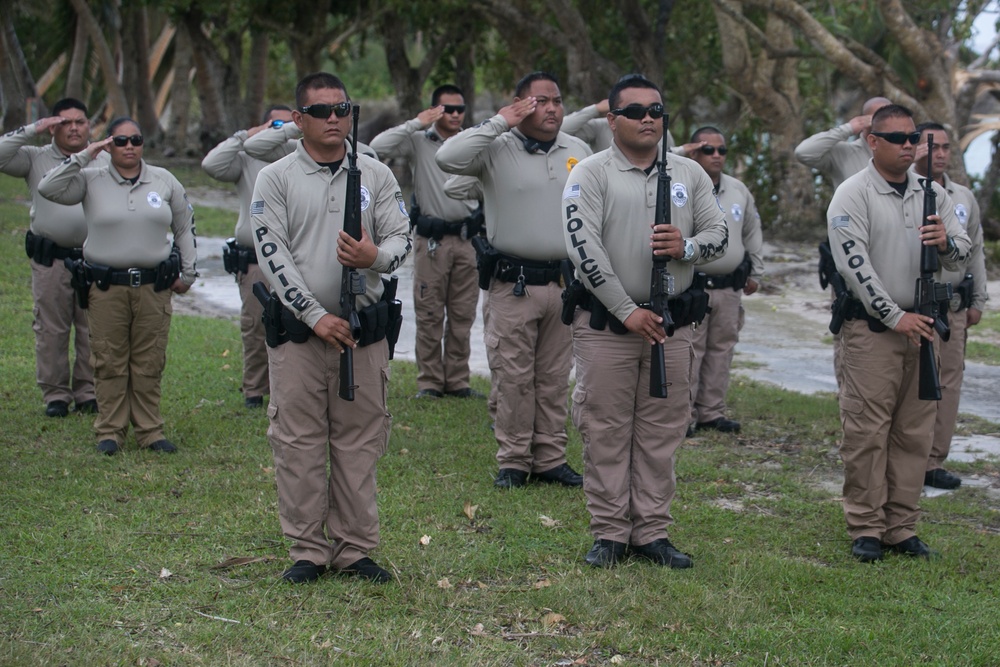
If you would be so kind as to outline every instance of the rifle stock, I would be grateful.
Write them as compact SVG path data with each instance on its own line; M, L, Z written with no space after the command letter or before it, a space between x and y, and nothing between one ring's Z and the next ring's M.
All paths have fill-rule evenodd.
M668 257L654 255L651 276L650 301L652 311L663 319L663 327L668 336L673 334L674 324L667 305L668 297L673 291L673 278L667 269ZM662 141L662 154L658 169L657 192L654 225L671 224L670 200L669 202L671 178L666 168L667 146L666 134L670 115L663 116L664 137ZM668 398L668 383L666 375L664 347L662 343L654 343L651 352L651 361L649 395L656 398Z
M349 165L348 169L344 224L344 231L357 241L362 238L361 220L361 172L357 165L357 130L360 108L356 103L353 107L351 145L347 157ZM361 326L356 307L356 296L365 292L365 278L354 267L343 267L340 304L341 308L341 318L347 321L351 328L353 339L358 340L361 335ZM355 384L353 362L353 348L345 346L340 362L338 395L344 400L353 401L355 390L359 386Z

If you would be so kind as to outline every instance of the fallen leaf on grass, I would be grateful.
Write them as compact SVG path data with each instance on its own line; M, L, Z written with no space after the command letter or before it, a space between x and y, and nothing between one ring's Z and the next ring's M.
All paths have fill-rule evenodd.
M227 358L228 357L230 353L229 349L227 349L223 351L222 356L223 358Z
M471 635L476 636L488 636L488 633L486 632L482 623L477 623L470 632Z
M419 540L420 545L425 546L429 545L431 538L429 535L423 535Z
M620 664L625 662L625 657L619 654L617 654L611 658L610 661L613 664Z
M472 505L470 501L466 501L464 505L463 512L467 518L471 521L475 520L475 515L479 505Z
M561 526L561 521L553 519L545 515L540 515L539 518L543 526L549 528L556 528Z
M442 589L450 589L453 587L448 578L446 577L437 582L437 586Z
M230 364L225 364L222 366L222 370L230 370L231 367Z
M533 588L538 589L546 588L551 586L551 581L547 579L543 579L538 581L533 584Z
M541 622L544 627L548 628L565 622L566 618L560 614L554 612L550 612L541 617Z
M278 558L273 555L267 555L259 557L233 557L226 559L219 563L211 566L209 569L216 570L224 569L256 563L273 561Z
M159 577L161 579L166 579L172 576L173 573L166 568L162 568L160 572Z

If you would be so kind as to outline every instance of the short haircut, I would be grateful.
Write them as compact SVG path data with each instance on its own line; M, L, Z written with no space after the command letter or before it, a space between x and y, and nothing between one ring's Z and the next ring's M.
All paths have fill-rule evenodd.
M136 121L129 117L122 116L114 119L108 124L106 133L108 137L113 136L115 130L120 126L126 123L133 123L139 130L140 134L142 133L142 129Z
M622 91L632 88L642 88L654 90L662 96L662 92L658 86L641 74L632 74L621 77L608 94L609 108L614 109L619 107Z
M324 72L317 72L305 76L296 86L295 95L296 106L300 109L304 106L304 100L306 91L310 90L331 89L338 89L343 91L345 97L350 101L350 97L344 84L339 78L331 74Z
M935 121L927 121L917 125L915 129L922 134L926 131L930 130L947 132L947 130L942 124Z
M724 132L713 126L702 126L694 131L694 132L691 136L691 144L700 141L703 135L716 134L725 137Z
M280 104L275 104L277 105L272 105L266 109L262 117L262 124L267 123L273 111L292 111L292 109L286 105Z
M67 97L56 102L52 109L52 115L55 116L59 115L63 111L69 109L77 109L83 112L84 116L89 116L86 105L78 99Z
M515 97L522 98L530 87L535 81L544 80L550 81L559 86L559 81L553 74L543 71L536 71L526 75L519 80L515 87Z
M439 106L441 95L457 95L462 96L464 101L464 93L458 86L451 84L445 84L438 87L432 92L431 101L431 107Z
M871 115L880 107L892 104L891 100L883 96L876 96L865 101L862 107L862 115Z
M873 114L872 121L872 127L874 128L876 124L881 124L882 121L892 118L912 118L913 114L911 110L901 105L895 104L890 104L880 108Z

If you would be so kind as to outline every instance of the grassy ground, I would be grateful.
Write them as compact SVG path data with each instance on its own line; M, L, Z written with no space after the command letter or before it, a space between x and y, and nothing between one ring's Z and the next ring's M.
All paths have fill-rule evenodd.
M739 380L732 385L731 410L745 425L740 438L713 435L688 441L679 453L672 539L695 558L694 569L676 572L633 561L611 571L592 571L581 560L591 541L581 491L537 486L505 494L491 488L495 451L483 402L451 399L417 402L413 366L394 362L390 402L394 425L389 451L379 466L382 543L373 556L396 576L386 587L328 576L315 585L290 586L278 579L288 560L279 526L265 415L241 407L239 333L234 322L174 317L162 406L169 436L181 449L174 457L138 452L132 439L117 458L98 456L87 418L45 419L35 385L28 268L21 245L27 212L0 178L0 418L3 422L0 503L0 664L7 665L617 665L996 665L1000 634L996 567L1000 536L1000 499L976 487L926 501L919 534L942 555L928 563L893 557L866 567L851 560L838 498L837 409L832 396L805 397ZM991 462L953 466L964 473L979 473L1000 486L1000 468ZM571 429L570 462L581 468L580 438ZM964 430L996 433L998 425L969 419Z

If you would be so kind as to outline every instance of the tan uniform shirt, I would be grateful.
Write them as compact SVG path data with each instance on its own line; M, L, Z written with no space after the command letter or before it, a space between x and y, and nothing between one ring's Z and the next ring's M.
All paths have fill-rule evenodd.
M117 268L154 268L167 259L174 243L181 252L181 279L188 285L194 284L196 276L196 242L193 210L179 181L168 170L141 162L141 171L135 184L122 177L110 163L104 166L87 168L93 162L86 150L75 154L48 173L39 184L39 192L45 197L63 204L82 203L88 230L83 250L86 261Z
M348 164L347 156L335 174L315 162L299 141L295 152L264 168L258 176L251 205L251 216L259 265L273 289L300 320L312 328L327 312L339 317L342 268L336 254L338 236L344 222ZM358 297L358 306L366 306L380 299L383 290L379 274L392 272L401 265L410 251L409 218L399 186L389 168L367 155L360 155L362 227L379 251L371 268L359 270L365 276L367 293Z
M300 139L302 135L301 131L294 122L287 122L278 128L267 128L244 140L243 148L250 157L262 160L267 163L272 163L296 151ZM371 147L359 141L357 147L359 154L367 155L377 160L379 156ZM348 142L348 151L350 147Z
M649 238L655 214L658 172L655 168L648 173L630 163L613 143L611 148L584 160L571 171L563 196L565 217L564 240L565 248L584 285L623 323L639 304L649 302L652 261ZM676 294L680 294L692 284L695 261L710 261L726 253L728 233L724 214L713 191L713 185L708 175L698 163L680 156L670 156L666 167L671 177L670 222L681 230L683 236L694 241L696 249L692 262L670 261L667 268L674 277Z
M960 266L958 271L941 270L938 280L956 285L963 279L966 273L972 273L974 285L971 307L983 311L988 298L986 285L987 279L983 240L983 233L980 216L980 209L972 190L955 182L945 173L943 177L945 188L951 198L954 205L955 216L971 240L972 249L967 261Z
M421 214L449 221L457 221L468 217L478 206L478 202L471 198L462 200L452 199L445 194L444 185L450 175L442 170L433 158L444 141L432 126L425 130L418 119L411 119L405 123L381 133L372 140L371 147L384 159L399 157L408 159L414 176L414 192Z
M872 156L866 141L859 137L853 141L849 141L854 134L849 122L832 129L816 134L802 141L795 149L795 156L802 163L817 170L830 179L834 188L838 188L846 179L864 169Z
M735 270L743 260L745 252L750 252L751 268L751 277L758 279L764 274L764 267L762 255L762 236L761 221L752 195L747 187L737 179L726 174L721 174L717 194L720 205L725 214L729 229L728 246L725 255L705 265L703 271L709 275L725 275Z
M30 230L35 234L46 237L58 245L67 248L80 248L88 234L83 208L80 204L64 205L46 199L37 192L38 185L45 173L62 163L67 157L58 148L53 140L49 145L41 147L32 145L38 134L33 123L0 137L0 172L24 179L32 196L32 203L30 211ZM108 163L108 154L102 153L99 159L101 164Z
M237 242L240 246L253 247L253 238L249 210L255 182L260 170L269 163L249 156L242 148L248 134L247 130L240 130L231 137L220 143L207 154L200 165L213 179L236 184L239 203L239 214L234 233Z
M579 161L591 154L589 147L580 140L560 132L549 151L529 153L525 147L525 137L517 129L511 130L503 116L498 115L447 140L436 154L436 161L445 172L477 176L483 183L485 218L488 240L501 253L536 261L553 261L567 258L559 221L561 217L561 195L568 174Z
M609 148L613 141L613 132L610 127L605 116L597 112L597 105L590 105L564 117L561 131L576 137L586 142L595 153ZM666 135L668 142L668 148L672 148L676 145L673 138L668 129Z
M895 328L905 311L914 308L915 282L920 275L921 244L918 229L923 221L923 191L914 174L909 171L905 195L901 196L876 170L872 162L863 171L847 179L836 191L828 209L828 233L838 271L844 278L851 293L861 301L870 315L881 320L888 328ZM951 271L967 260L971 250L971 241L955 217L954 205L944 189L935 183L939 214L954 245L950 252L940 253L940 264Z

